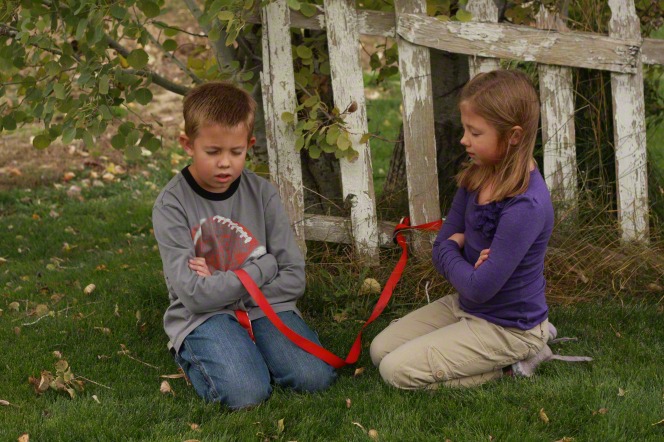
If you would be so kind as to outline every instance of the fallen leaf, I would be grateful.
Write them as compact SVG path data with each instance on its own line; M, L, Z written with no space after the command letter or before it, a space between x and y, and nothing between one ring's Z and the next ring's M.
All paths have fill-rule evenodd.
M349 408L347 409L351 408L351 400L352 399L348 398L346 400L346 408Z
M0 265L5 265L3 264L7 263L7 259L6 259L2 257L0 257Z
M377 294L381 292L381 287L377 280L373 278L366 278L363 282L360 288L360 294L364 295L369 294Z
M80 197L82 189L79 186L73 185L67 190L66 194L71 198Z
M102 180L103 180L107 182L113 182L115 179L115 175L109 172L102 174Z
M49 216L53 218L57 218L61 215L59 213L54 210L50 210L49 215Z
M200 442L199 440L195 439L189 439L187 440L183 441L185 442Z
M47 314L48 314L49 310L48 306L45 304L38 304L35 308L35 312L37 315L38 316L43 316Z
M19 407L15 405L9 402L10 401L2 400L0 398L0 406L8 406Z
M17 326L13 329L15 335L18 336L21 334L21 328Z
M163 394L170 394L175 395L175 393L168 382L169 381L163 380L160 386L160 392Z
M13 301L15 302L11 302L8 306L8 309L11 310L19 312L20 306L19 302Z
M377 430L373 429L370 429L368 432L368 436L373 440L378 440L378 434Z
M345 310L340 313L334 314L333 317L334 321L338 323L340 323L348 319L348 314Z
M608 411L608 409L606 408L601 408L597 410L592 412L592 415L596 415L598 414L603 415L607 413Z
M191 430L196 431L201 431L200 428L199 424L194 423L190 423L189 425L191 429Z
M116 317L120 317L119 308L118 304L116 302L114 310L114 314Z
M61 352L56 350L57 351L53 351L52 353L55 358L60 359L62 358L62 356Z
M626 393L626 391L621 388L618 389L618 394L616 394L620 397L624 397Z
M18 441L19 442L29 442L30 438L28 433L23 433L23 434L19 436Z
M361 429L366 432L365 428L359 423L357 422L353 422L351 423L357 426Z
M652 426L657 426L664 425L664 419L663 419L658 422L652 424Z
M104 327L94 327L95 330L99 330L101 333L106 334L110 334L111 332L110 328Z
M570 442L574 441L574 438L570 437L563 437L563 438L556 441L554 442Z
M101 264L97 266L96 266L95 270L98 271L103 271L107 270L107 266L105 264Z
M90 294L96 289L96 285L94 284L88 284L84 289L84 293L89 295Z
M357 367L354 373L354 377L360 376L365 370L365 368L363 367L359 367L358 369Z
M173 379L178 379L185 378L185 374L183 373L177 373L179 374L161 375L160 378Z
M40 220L41 218L38 213L33 213L32 218L34 220Z
M63 180L66 182L70 181L77 176L74 173L70 171L69 172L65 172L63 176Z
M21 170L17 168L13 167L11 167L7 169L7 173L8 172L10 176L17 177L21 176L23 175Z
M546 424L550 423L549 422L549 419L545 412L543 408L541 408L539 412L539 419L545 423Z
M282 418L283 419L279 419L277 423L277 434L282 434L284 431L285 430L284 419Z
M651 283L647 285L647 289L650 291L654 292L661 293L664 289L663 287L655 283Z

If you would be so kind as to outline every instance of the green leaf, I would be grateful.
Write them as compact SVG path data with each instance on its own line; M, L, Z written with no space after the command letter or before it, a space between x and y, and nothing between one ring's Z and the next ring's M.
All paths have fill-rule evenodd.
M104 74L99 79L98 86L98 90L100 94L104 95L108 94L109 90L109 83L110 81L109 76Z
M176 41L172 39L166 39L162 44L164 50L170 52L175 51L178 47L178 45Z
M233 20L235 16L235 14L231 11L222 11L217 14L217 18L221 21L226 21Z
M88 19L83 19L78 22L75 33L75 36L76 40L82 40L84 36L88 23Z
M320 98L316 95L312 95L303 103L305 107L311 108L316 104L320 102Z
M336 143L339 149L343 151L347 150L351 145L351 143L346 132L341 132L338 138L337 139L337 143Z
M135 49L129 54L127 58L127 62L133 67L137 69L142 69L147 65L149 57L147 53L142 49Z
M82 136L83 141L85 145L88 149L92 149L95 147L94 144L94 140L91 133L88 131L83 131Z
M314 16L317 12L317 8L313 5L308 3L301 3L300 6L300 12L306 17L310 17Z
M240 76L241 80L247 82L245 81L250 81L254 76L254 72L252 71L245 71L247 72L243 72Z
M296 151L300 151L303 148L304 144L304 137L299 137L296 139L295 146Z
M113 115L110 109L107 105L103 105L99 106L99 111L101 115L104 120L111 120L113 119Z
M124 135L120 133L116 133L111 139L111 143L112 147L118 150L119 150L123 149L126 143Z
M332 145L336 145L336 143L340 133L340 130L338 126L334 125L328 129L325 140L328 144Z
M135 129L132 129L126 137L126 142L127 146L133 146L139 141L140 135L141 135L139 130Z
M221 34L219 26L215 25L213 25L208 34L208 37L209 41L214 42L218 41L220 38Z
M252 9L254 5L254 1L252 0L244 0L244 3L243 8L246 10L250 10Z
M33 146L38 149L44 149L50 145L52 140L47 135L41 134L34 137L33 142Z
M297 0L287 0L287 3L291 10L292 9L298 11L301 9L301 3Z
M322 152L322 150L316 145L311 145L308 150L309 154L309 155L312 159L316 159L319 158Z
M371 138L371 134L369 133L365 133L361 138L359 142L361 144L366 144L369 140Z
M120 20L124 19L127 13L127 10L123 7L116 3L111 6L109 11L112 17L116 18L116 19Z
M68 144L72 142L76 134L76 128L72 127L69 127L63 131L62 138L61 140L63 144Z
M152 101L153 97L153 95L151 91L147 88L139 88L134 92L135 98L138 103L142 105L146 105Z
M53 76L59 74L61 70L61 66L58 62L54 61L49 61L44 67L48 75Z
M321 73L324 75L330 75L331 71L330 70L330 65L329 61L326 61L321 63L319 68Z
M304 45L299 45L296 49L297 54L300 58L305 59L311 59L313 55L313 54L312 50L308 47Z
M281 118L283 122L288 123L293 123L294 121L294 114L293 114L289 112L284 112L281 114Z
M139 9L144 13L147 18L152 18L158 16L160 13L160 9L157 3L150 1L143 1L138 4Z
M61 100L65 99L66 95L65 91L65 87L63 84L59 83L54 83L53 88L54 94L57 99Z
M144 147L152 152L155 152L161 148L162 144L162 143L161 139L154 137L153 137L146 143Z
M164 31L165 36L170 37L172 37L176 35L180 32L179 30L171 27L167 28L165 28Z
M458 21L463 22L469 22L472 20L473 14L463 9L459 9L456 14L455 16Z
M9 114L11 115L6 115L3 119L2 124L4 128L5 129L11 131L16 129L17 128L17 124L15 119L13 115Z

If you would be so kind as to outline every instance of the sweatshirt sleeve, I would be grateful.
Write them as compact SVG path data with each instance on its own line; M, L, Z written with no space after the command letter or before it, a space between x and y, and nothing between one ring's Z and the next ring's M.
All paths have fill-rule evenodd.
M158 201L153 208L153 229L158 244L163 265L164 275L167 283L182 303L191 313L198 314L217 311L226 308L248 294L234 272L215 271L212 276L204 277L199 276L188 267L188 260L195 257L194 244L189 231L186 215L181 208L173 204L168 204ZM259 286L273 279L277 271L277 263L274 256L268 253L257 259L248 262L242 267Z
M545 212L540 204L534 199L525 197L515 197L513 202L504 208L500 216L494 237L490 247L491 251L488 260L475 270L474 263L469 263L464 259L456 242L438 237L434 246L434 261L439 263L438 269L459 293L460 298L479 304L486 302L498 293L522 261L543 229L545 221Z
M439 273L445 275L444 262L439 259L440 249L443 243L447 242L456 245L456 242L447 239L455 233L465 233L465 211L467 202L468 194L464 188L459 188L456 193L449 211L437 236L433 246L432 255L433 264Z
M305 288L305 265L303 257L294 237L288 216L275 189L270 196L265 206L266 237L267 241L266 247L268 254L275 258L278 268L276 277L260 288L271 305L295 300L303 295Z

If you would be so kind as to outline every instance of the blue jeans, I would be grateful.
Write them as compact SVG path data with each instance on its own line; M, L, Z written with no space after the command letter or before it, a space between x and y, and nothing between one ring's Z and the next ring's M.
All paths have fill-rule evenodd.
M252 341L247 332L238 322L235 317L227 314L219 314L208 319L187 336L175 358L189 378L199 396L210 402L221 402L233 410L253 406L267 399L272 392L271 379L275 384L301 392L316 392L328 388L337 376L334 368L298 347L287 338L265 317L252 321L252 327L256 342ZM319 343L317 336L295 312L288 311L277 314L287 326L299 334L314 342Z

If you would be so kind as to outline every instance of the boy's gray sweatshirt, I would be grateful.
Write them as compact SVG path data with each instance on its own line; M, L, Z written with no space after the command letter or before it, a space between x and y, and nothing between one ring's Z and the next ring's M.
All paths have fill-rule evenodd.
M198 185L186 167L170 181L155 201L152 217L154 232L162 259L164 275L171 302L164 315L164 328L170 340L169 347L178 352L186 336L211 316L218 314L234 314L235 309L247 311L251 320L264 316L232 270L242 268L252 277L276 312L294 310L297 314L296 300L302 296L305 287L304 260L294 238L288 218L275 188L266 180L245 169L241 175L225 193L211 193ZM187 266L190 258L204 256L213 276L201 277Z

